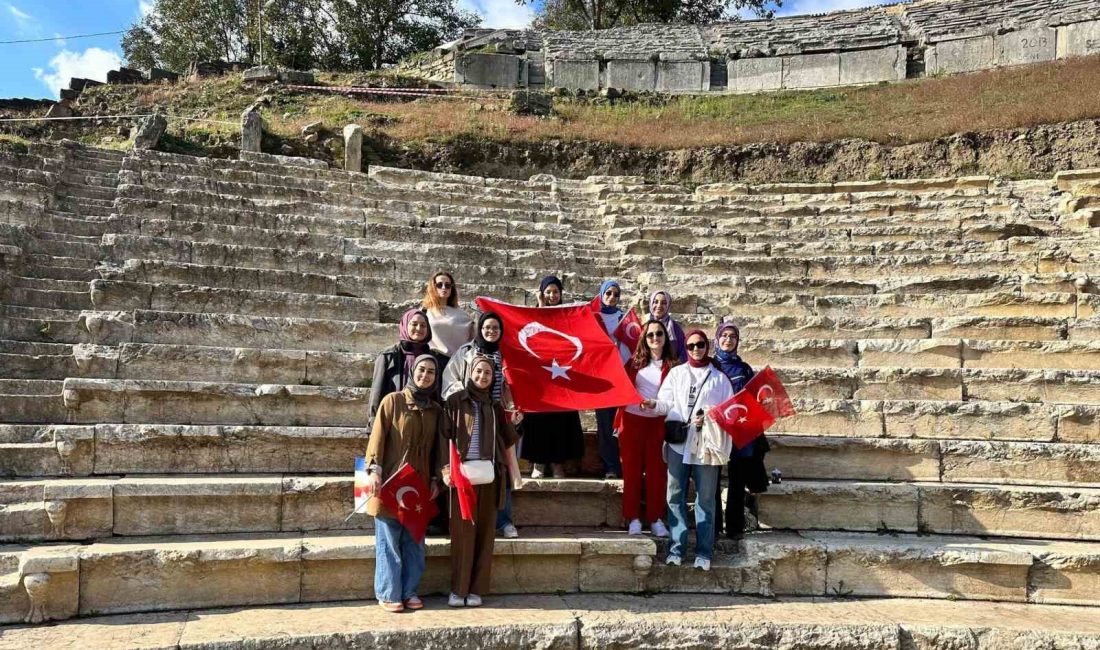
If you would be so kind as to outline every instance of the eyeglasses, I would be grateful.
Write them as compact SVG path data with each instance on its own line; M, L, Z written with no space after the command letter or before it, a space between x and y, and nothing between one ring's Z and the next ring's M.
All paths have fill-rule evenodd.
M654 339L659 338L665 338L665 333L658 331L654 332L650 332L646 333L646 338Z
M437 281L435 284L436 288L441 289L449 289L453 286L451 283L443 281Z
M708 345L706 342L697 342L695 343L686 343L686 350L706 349Z

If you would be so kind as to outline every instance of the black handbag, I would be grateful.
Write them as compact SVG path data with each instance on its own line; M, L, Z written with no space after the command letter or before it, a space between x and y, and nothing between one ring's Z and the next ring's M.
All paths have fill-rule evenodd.
M686 442L689 424L685 422L666 420L664 424L664 441L669 444L681 444ZM698 386L700 394L702 386L712 373L709 370L706 375L699 384L692 384L692 393L695 393L694 399L688 409L688 415L695 411L695 406L698 402L699 394L695 392Z
M686 441L688 430L688 424L684 422L666 420L664 424L664 441L669 444L681 444Z

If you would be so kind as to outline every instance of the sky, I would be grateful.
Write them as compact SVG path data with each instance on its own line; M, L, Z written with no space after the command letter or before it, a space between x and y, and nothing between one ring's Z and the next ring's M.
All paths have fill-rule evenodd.
M34 43L0 43L0 97L57 98L60 88L67 87L70 77L82 77L104 81L107 71L122 66L121 34L67 40L59 37L124 30L134 23L151 5L151 0L0 0L0 41L35 39L51 39ZM513 0L458 0L460 6L481 14L485 27L523 27L530 22L532 11L529 6L520 6ZM778 15L814 13L892 3L899 0L786 0Z

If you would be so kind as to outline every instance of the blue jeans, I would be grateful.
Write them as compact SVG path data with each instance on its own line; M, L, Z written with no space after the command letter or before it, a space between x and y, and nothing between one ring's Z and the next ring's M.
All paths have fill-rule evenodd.
M612 406L611 408L599 409L595 411L597 425L598 449L605 473L611 473L619 477L622 476L621 461L618 440L613 434L614 420L617 408Z
M377 600L387 602L401 602L417 594L418 587L426 567L426 548L424 544L415 542L409 532L397 520L379 516L375 518L376 555L375 582L375 592Z
M497 512L496 527L498 530L509 524L513 524L512 515L512 484L510 480L505 480L505 489L506 493L503 507Z
M695 482L696 558L712 559L715 533L716 490L720 467L707 465L692 465L684 464L682 455L666 445L664 454L668 470L668 485L667 489L668 511L671 539L669 554L683 558L688 535L687 507L686 498L690 479Z

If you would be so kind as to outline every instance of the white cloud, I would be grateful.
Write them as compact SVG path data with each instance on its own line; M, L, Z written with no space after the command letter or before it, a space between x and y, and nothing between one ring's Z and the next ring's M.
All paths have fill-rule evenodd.
M494 28L523 28L529 26L534 16L534 12L530 6L516 4L515 0L459 0L458 6L463 9L476 12L483 18L481 27Z
M40 29L37 20L31 15L10 3L5 3L8 14L14 22L17 34L21 36L36 36Z
M861 8L886 4L894 4L900 0L789 0L776 13L781 16L792 15L824 13L828 12Z
M36 78L49 88L56 96L60 90L68 85L70 78L77 77L105 81L107 72L122 66L122 59L117 53L96 47L91 47L79 53L68 50L62 50L48 62L48 70L36 67L32 69Z

